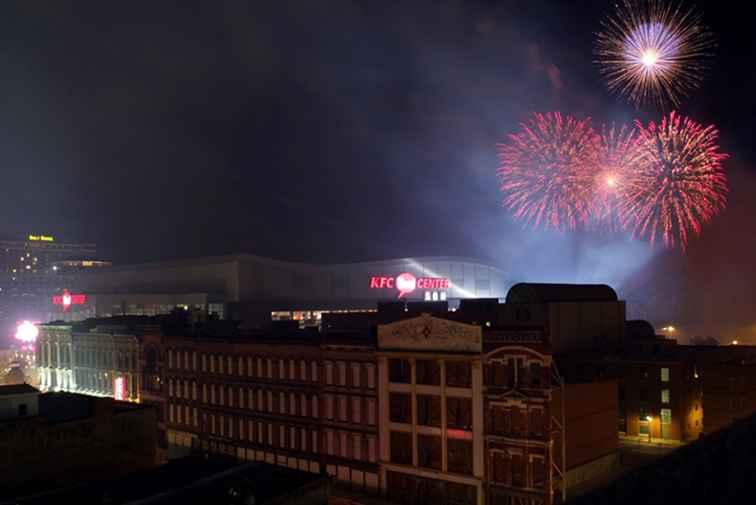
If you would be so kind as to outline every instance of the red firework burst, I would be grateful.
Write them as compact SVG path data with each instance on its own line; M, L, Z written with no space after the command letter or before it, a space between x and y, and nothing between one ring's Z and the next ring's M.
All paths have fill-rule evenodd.
M648 238L652 243L660 236L669 247L679 244L684 251L691 233L700 234L702 226L725 207L728 188L726 175L722 163L729 155L720 151L717 142L718 132L713 125L704 126L672 111L657 124L650 122L646 128L636 120L639 136L639 163L627 171L628 176L626 196L623 200L623 218L635 235Z
M499 145L500 166L498 172L501 190L504 194L503 205L512 212L515 218L533 226L545 226L561 229L575 229L578 224L586 222L590 216L591 186L595 171L598 137L590 124L590 119L578 120L570 116L563 116L558 111L544 114L535 113L529 120L522 124L519 132L509 135L508 142Z
M592 212L595 224L600 227L613 231L618 231L625 227L620 214L622 203L627 197L630 182L632 178L628 172L636 168L640 162L640 137L637 131L624 125L620 126L613 125L609 127L603 127L598 145L597 166L593 183L593 190L594 194Z

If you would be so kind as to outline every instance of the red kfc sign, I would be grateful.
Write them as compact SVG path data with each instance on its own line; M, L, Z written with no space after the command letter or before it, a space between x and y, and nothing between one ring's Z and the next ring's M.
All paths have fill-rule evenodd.
M86 303L86 295L82 294L71 294L65 289L62 295L53 296L52 300L53 304L58 305L62 305L65 312L72 305L78 305Z
M372 276L370 282L370 289L397 289L399 293L397 298L401 298L411 293L417 289L432 289L445 290L449 288L449 280L444 278L416 278L413 274L405 272L396 277L386 276Z

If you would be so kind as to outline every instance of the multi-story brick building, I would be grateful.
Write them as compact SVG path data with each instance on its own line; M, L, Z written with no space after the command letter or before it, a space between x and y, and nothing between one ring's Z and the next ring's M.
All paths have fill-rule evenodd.
M166 423L169 445L201 448L208 452L233 454L240 458L261 461L316 472L324 471L357 488L378 489L378 479L375 384L376 372L372 346L359 339L321 339L317 332L292 330L285 334L261 335L224 339L181 337L164 337L162 344L167 364L163 376L167 412Z
M612 381L577 385L563 383L553 363L545 329L499 326L495 312L482 325L462 322L478 311L465 313L462 308L454 317L455 321L427 313L378 327L379 379L382 487L389 498L401 503L466 504L505 503L548 504L565 498L568 485L596 476L616 462L617 436L613 425L616 414L616 386ZM564 401L565 396L570 399L588 396L598 399L592 404L580 401ZM583 426L567 420L581 419Z

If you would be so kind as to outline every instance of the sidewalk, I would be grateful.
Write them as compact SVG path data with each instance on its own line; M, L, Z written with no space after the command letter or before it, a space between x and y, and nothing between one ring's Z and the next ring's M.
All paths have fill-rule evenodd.
M653 447L663 447L671 449L681 447L687 444L687 442L683 442L676 440L672 440L657 438L650 438L646 435L636 436L631 436L621 435L619 438L620 445Z

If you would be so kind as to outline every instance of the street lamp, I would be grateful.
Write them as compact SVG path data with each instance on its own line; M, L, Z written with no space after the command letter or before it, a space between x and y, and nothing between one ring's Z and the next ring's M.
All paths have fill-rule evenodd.
M651 424L652 420L653 419L651 415L647 415L645 419L649 424L648 428L649 436L649 444L650 444L652 440L652 436L651 432L652 428Z

